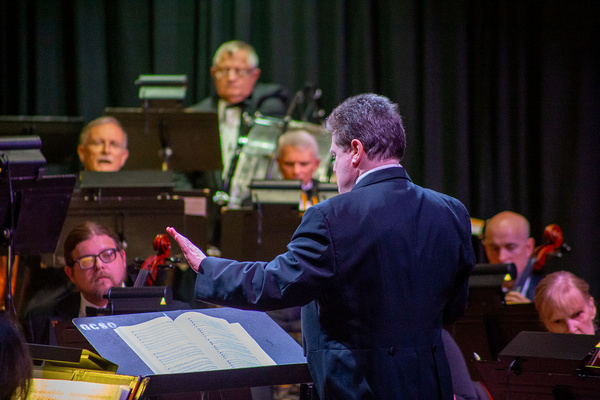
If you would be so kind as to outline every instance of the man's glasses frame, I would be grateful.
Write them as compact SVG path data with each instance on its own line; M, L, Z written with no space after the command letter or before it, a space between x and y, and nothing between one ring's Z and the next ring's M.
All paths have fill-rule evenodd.
M249 68L245 69L237 68L217 68L219 67L215 68L215 77L219 79L229 76L231 72L234 72L236 76L241 77L246 77L250 75L257 68Z
M89 255L83 256L79 258L75 261L79 266L83 270L94 268L96 266L97 258L100 258L101 261L105 263L110 263L114 261L117 257L120 252L117 248L109 248L102 251L96 255Z

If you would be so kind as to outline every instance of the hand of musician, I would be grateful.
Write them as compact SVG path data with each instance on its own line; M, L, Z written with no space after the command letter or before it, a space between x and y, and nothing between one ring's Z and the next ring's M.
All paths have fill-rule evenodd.
M172 227L167 227L166 230L175 240L181 248L188 263L194 271L203 273L199 265L206 256L204 252L203 252L196 246L187 238L179 233Z
M524 296L519 292L513 291L511 291L506 294L504 299L506 304L514 304L531 303L531 300Z

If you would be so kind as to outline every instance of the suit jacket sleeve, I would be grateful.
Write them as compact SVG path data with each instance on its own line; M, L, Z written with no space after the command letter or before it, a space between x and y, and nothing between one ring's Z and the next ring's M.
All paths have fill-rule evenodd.
M335 266L334 251L326 220L322 212L315 207L311 207L306 212L288 247L288 251L278 256L271 262L242 262L212 257L207 257L201 264L201 272L197 275L195 288L196 298L199 300L241 308L246 308L265 311L294 306L302 306L315 299L318 293L333 283Z

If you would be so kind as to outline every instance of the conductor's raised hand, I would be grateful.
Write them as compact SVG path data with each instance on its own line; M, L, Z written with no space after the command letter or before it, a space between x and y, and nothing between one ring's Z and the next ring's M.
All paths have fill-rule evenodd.
M183 253L192 269L197 272L203 272L200 267L200 264L205 257L206 259L206 254L203 252L188 239L184 236L179 233L172 227L167 227L166 231L172 236L182 249Z

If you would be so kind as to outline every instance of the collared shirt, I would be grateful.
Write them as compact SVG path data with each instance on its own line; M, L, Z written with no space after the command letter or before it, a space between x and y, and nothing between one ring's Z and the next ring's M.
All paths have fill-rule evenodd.
M78 317L80 318L85 317L87 316L86 309L86 307L89 307L99 309L103 309L107 307L99 307L96 305L88 301L83 295L83 293L80 293L81 297L79 313ZM125 283L124 282L121 286L121 287L125 287Z
M373 172L389 168L400 167L402 167L401 164L388 164L390 165L385 165L374 168L370 170L359 176L355 182L355 185L366 176L369 174L373 173Z
M228 173L233 156L237 148L241 117L241 108L236 106L230 106L230 103L224 100L219 100L218 104L219 126L221 147L223 167L223 179L227 178Z
M81 294L81 299L79 313L78 317L81 318L86 317L87 315L86 311L86 307L101 309L106 307L99 307L96 305L90 302Z

